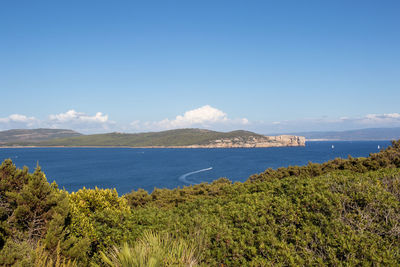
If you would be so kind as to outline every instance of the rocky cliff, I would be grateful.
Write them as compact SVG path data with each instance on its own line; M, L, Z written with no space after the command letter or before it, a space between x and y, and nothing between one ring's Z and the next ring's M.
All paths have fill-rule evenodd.
M266 147L275 147L298 146L305 146L305 137L299 136L290 135L268 136L261 136L251 136L230 138L226 138L218 139L211 141L207 144L197 145L182 146L182 147L195 148L243 148Z

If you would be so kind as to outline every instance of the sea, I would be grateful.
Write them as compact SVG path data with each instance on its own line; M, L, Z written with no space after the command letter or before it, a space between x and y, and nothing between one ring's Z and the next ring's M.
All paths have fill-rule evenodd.
M62 188L70 192L84 188L116 188L120 195L142 188L150 192L157 188L177 188L205 182L210 182L224 176L234 182L238 181L243 182L250 176L264 171L269 168L276 168L296 165L301 166L305 165L309 162L320 163L339 157L346 158L350 155L354 157L367 157L371 153L376 153L390 145L390 141L316 141L306 142L306 147L250 148L211 149L169 148L0 148L0 160L10 158L17 167L27 166L31 172L39 165L46 175L49 182L55 181Z

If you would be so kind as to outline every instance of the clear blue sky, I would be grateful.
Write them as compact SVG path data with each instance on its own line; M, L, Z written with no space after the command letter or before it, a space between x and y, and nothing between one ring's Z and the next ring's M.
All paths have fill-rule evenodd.
M400 1L213 1L97 1L1 1L0 6L0 87L2 98L0 109L0 129L19 127L69 127L88 132L99 132L111 130L139 131L160 128L203 126L219 129L244 128L261 132L358 128L374 126L399 126L400 70ZM107 127L99 128L82 125L87 122L107 123ZM225 113L212 118L206 115L217 111ZM201 108L191 117L183 113ZM195 119L205 113L205 121ZM103 113L96 117L104 118L97 121L95 116L98 111ZM377 118L364 122L371 114ZM14 113L27 118L18 120ZM241 123L245 117L249 123ZM184 122L179 123L179 114Z

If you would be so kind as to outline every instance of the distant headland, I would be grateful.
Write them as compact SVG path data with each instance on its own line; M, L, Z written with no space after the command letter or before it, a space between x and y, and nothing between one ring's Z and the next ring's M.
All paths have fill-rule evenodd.
M389 128L369 128L352 130L342 131L323 131L305 132L289 133L292 135L297 135L304 136L307 141L370 141L393 140L398 140L400 137L400 127L393 127Z
M59 129L19 129L0 132L0 146L15 147L21 146L50 147L126 147L159 148L242 148L265 147L305 146L305 137L301 136L291 135L266 136L259 134L242 130L227 132L220 132L202 129L180 129L157 132L139 133L132 134L128 133L120 133L116 132L112 133L100 134L84 135L71 130Z

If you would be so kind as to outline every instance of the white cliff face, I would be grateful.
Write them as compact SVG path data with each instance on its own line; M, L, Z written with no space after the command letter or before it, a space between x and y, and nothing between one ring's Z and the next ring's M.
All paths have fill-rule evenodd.
M286 135L281 135L277 136L261 136L263 137L258 136L240 137L220 139L212 141L208 144L202 145L192 145L186 147L195 148L241 148L264 147L273 147L296 146L305 146L305 137L300 136Z
M305 137L301 136L287 135L280 135L278 136L266 136L268 139L283 144L283 146L305 146Z

